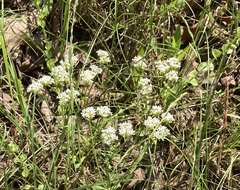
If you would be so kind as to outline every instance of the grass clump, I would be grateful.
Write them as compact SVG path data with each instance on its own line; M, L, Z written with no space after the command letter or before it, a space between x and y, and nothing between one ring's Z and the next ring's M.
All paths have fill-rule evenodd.
M5 189L117 189L238 189L239 185L239 105L239 48L240 32L238 21L238 2L198 1L116 1L74 0L60 1L36 1L16 4L2 2L1 23L1 62L0 143L0 188ZM36 22L30 23L33 30L26 30L15 48L9 47L4 21L11 14L24 14L31 11L35 14Z

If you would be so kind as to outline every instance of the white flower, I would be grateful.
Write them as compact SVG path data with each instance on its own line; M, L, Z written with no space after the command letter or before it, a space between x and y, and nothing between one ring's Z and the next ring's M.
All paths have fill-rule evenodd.
M86 71L82 71L80 74L80 84L83 85L91 85L93 82L94 77L95 79L96 73L91 70L84 70Z
M57 97L59 100L59 104L63 105L64 104L68 103L69 102L71 98L68 93L68 91L63 91L65 92L61 92Z
M171 123L175 120L172 114L168 112L166 113L164 113L161 115L163 123L164 122Z
M160 122L161 123L159 119L155 117L148 116L148 117L144 122L144 124L147 128L152 129L156 128L156 127L160 126Z
M153 130L152 136L154 139L161 140L165 140L168 135L170 135L170 131L167 127L160 125L154 132Z
M41 93L43 89L43 85L39 82L38 81L34 81L33 83L28 86L27 91L28 93L32 92L31 93L37 94Z
M67 89L67 90L59 94L57 97L59 100L59 105L62 106L66 105L68 103L72 100L76 99L80 94L78 91L74 90Z
M134 135L134 132L132 124L130 121L128 121L126 122L120 123L119 126L119 134L125 138L129 137L130 136Z
M141 56L135 56L132 60L133 64L134 62L134 67L144 69L147 67L145 59Z
M169 58L167 61L168 65L173 69L178 69L182 66L181 65L179 61L176 57L171 57L173 58Z
M47 86L53 84L54 82L53 78L47 75L42 76L39 80L38 78L38 82L42 84L43 86Z
M141 94L146 95L151 93L153 89L151 82L151 80L147 78L142 78L139 80L140 92Z
M98 108L96 109L98 114L103 117L107 117L112 115L111 109L107 106L98 106L100 107L96 107Z
M179 61L176 57L171 57L173 58L170 58L166 60L163 61L159 60L155 61L155 64L158 71L162 74L166 73L167 72L172 69L178 69L182 66L181 65Z
M149 85L142 87L141 92L142 95L145 95L150 94L153 90L152 84L149 84Z
M162 74L166 73L170 68L170 67L166 61L157 60L156 62L155 60L155 64L158 71Z
M92 71L97 74L101 74L103 70L99 67L95 65L91 65L90 67L91 71Z
M139 81L139 85L142 86L148 85L151 84L151 80L147 78L141 78Z
M153 115L157 115L161 114L163 110L161 106L157 105L156 105L152 106L152 107L150 111L151 114Z
M175 71L169 71L168 74L167 72L165 76L167 80L172 81L177 81L179 77L178 78L178 73Z
M108 52L100 49L101 50L99 50L96 52L99 58L99 62L104 64L105 63L110 63L111 62L110 57Z
M70 79L69 74L66 70L62 65L57 65L59 66L56 66L52 69L51 74L54 79L57 83L68 82L69 82Z
M92 107L88 107L84 109L83 109L81 113L82 117L88 120L90 120L94 118L96 114L96 112L94 108Z
M69 58L69 51L67 51L64 55L64 60L61 60L60 63L63 67L64 65L64 68L68 70L77 63L78 59L78 57L74 55L71 56L71 58Z
M110 126L102 130L102 136L101 134L103 142L108 145L111 145L114 141L118 140L118 138L116 134L116 129Z

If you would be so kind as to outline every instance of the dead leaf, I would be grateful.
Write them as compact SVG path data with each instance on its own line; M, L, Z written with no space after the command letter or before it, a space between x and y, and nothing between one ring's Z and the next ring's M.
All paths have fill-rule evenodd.
M8 51L10 51L18 46L20 41L23 39L24 34L25 34L29 33L29 29L30 31L33 27L33 24L36 17L33 10L33 16L29 16L28 13L24 13L21 15L17 16L19 17L14 16L16 15L5 18L5 22L4 35L6 44ZM31 22L31 26L30 24Z
M41 105L41 112L43 115L45 120L50 123L51 122L53 118L53 114L50 108L49 107L49 106L46 101L43 101Z
M139 168L134 171L134 176L131 182L128 184L127 189L130 189L131 188L145 179L145 173L143 169L141 168Z
M2 104L5 108L7 111L16 110L17 108L17 106L15 102L10 95L4 92L0 91L0 104Z
M233 76L227 76L223 78L222 77L221 81L224 86L231 85L235 86L236 84L236 82Z

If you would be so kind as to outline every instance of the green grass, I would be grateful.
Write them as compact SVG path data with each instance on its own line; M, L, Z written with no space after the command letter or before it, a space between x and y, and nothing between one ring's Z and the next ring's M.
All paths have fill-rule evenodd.
M0 133L0 189L36 189L40 190L65 189L87 190L116 189L187 189L206 190L239 189L239 83L239 44L240 38L238 1L222 2L208 1L204 4L198 5L192 1L161 1L151 0L115 1L77 0L53 1L47 0L42 4L40 0L36 0L16 10L3 1L1 5L0 42L1 46ZM36 23L31 23L35 29L23 35L22 45L10 51L5 41L6 13L10 10L19 15L28 10L30 5L37 13ZM103 118L98 110L97 116L89 119L83 113L87 107L109 106L111 113ZM28 89L44 75L51 76L53 81L43 86L42 93L35 93ZM22 70L13 54L20 55L23 62L29 59L33 64L40 63L33 69ZM162 73L159 68L168 60L175 57L182 63L180 67L172 66ZM134 133L131 137L122 135L121 122L131 121ZM92 74L89 70L91 65L96 65L103 70L92 77L88 86L84 82ZM146 68L135 68L133 59L136 56L141 56L141 61L146 63ZM158 118L161 125L148 126L149 116ZM161 105L163 111L154 115L151 111L153 105ZM54 73L60 64L66 73L64 81L64 71L60 72L61 77L57 79ZM175 121L165 121L163 113L171 113ZM155 133L159 130L163 130L162 124L170 131L167 135ZM172 81L168 74L172 70L179 79ZM107 58L99 56L99 49L105 50L108 54ZM110 135L105 138L106 129L111 130ZM101 63L101 59L109 59L109 62ZM87 76L82 77L85 71L89 71ZM151 82L143 81L142 78L148 78ZM160 66L156 61L161 60Z

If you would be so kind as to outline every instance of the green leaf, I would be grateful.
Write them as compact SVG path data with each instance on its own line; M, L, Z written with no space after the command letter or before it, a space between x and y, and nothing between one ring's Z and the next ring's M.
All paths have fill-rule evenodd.
M19 150L19 148L17 144L11 143L9 144L8 145L9 151L13 153L20 151Z
M222 52L221 50L217 49L212 49L212 54L215 59L219 58L221 56Z
M145 52L145 50L142 46L138 52L138 55L143 56L144 56Z
M187 77L186 82L190 84L195 87L196 86L198 86L198 81L196 77L197 77L198 72L195 70L194 70L188 74L188 79Z
M21 173L24 178L25 176L25 178L29 176L30 172L30 170L26 167L25 167L22 172L23 173Z
M105 190L106 188L99 185L94 185L96 186L92 186L92 190Z
M172 47L175 49L180 49L181 43L181 31L180 26L177 26L174 36L172 42Z
M239 40L240 38L240 27L238 27L237 30L236 35Z
M198 86L198 80L195 78L191 78L193 79L189 80L189 83L193 86L195 87Z
M214 66L212 62L208 61L210 62L204 62L200 63L197 69L199 72L203 72L212 71L214 70Z

